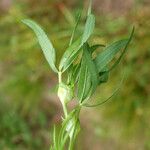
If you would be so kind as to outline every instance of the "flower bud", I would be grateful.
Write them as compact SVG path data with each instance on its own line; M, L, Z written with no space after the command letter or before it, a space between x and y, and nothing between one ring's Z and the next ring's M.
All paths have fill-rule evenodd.
M62 104L66 104L71 100L73 99L73 90L71 86L67 85L63 84L65 83L60 83L59 85L58 92L58 96Z

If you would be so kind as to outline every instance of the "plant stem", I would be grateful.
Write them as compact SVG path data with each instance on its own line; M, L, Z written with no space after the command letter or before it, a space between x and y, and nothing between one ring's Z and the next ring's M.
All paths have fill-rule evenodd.
M58 79L60 84L62 81L62 76L61 78L62 72L58 72Z
M73 139L71 138L70 137L69 148L68 150L73 150Z
M65 103L63 104L62 105L65 118L67 118L68 114L67 109L67 107Z

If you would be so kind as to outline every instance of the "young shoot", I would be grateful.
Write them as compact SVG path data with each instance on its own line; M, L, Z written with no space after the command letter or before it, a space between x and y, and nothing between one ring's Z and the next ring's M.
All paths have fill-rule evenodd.
M84 29L82 35L75 40L74 41L74 36L79 23L81 14L79 16L76 24L73 30L69 44L68 48L65 51L60 61L59 66L56 66L56 52L51 41L41 27L36 23L29 19L25 19L21 21L32 29L35 33L44 55L50 67L58 76L58 84L59 82L58 91L58 96L62 105L64 115L62 118L62 122L60 130L57 130L54 125L53 138L53 143L50 147L50 150L73 150L76 138L80 130L80 119L79 121L80 110L84 107L95 107L101 105L107 101L116 93L117 89L115 91L112 95L105 100L98 102L95 104L91 104L89 103L92 96L96 90L98 86L104 83L108 82L109 75L112 70L118 65L126 52L128 46L131 41L134 31L134 27L129 37L112 43L107 46L100 44L95 45L89 44L89 40L94 31L95 23L95 17L92 13L91 6L91 1L87 12L87 16ZM68 107L68 103L74 99L77 101L76 107L69 111ZM98 53L93 58L93 53L99 48L103 49L102 52ZM110 62L119 55L116 60L110 67ZM67 76L67 80L63 80L63 76L66 71Z

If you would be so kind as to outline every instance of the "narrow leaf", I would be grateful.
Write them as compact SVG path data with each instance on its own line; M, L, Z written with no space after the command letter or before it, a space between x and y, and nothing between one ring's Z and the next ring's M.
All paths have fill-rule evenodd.
M89 38L93 32L94 31L95 23L95 16L91 14L89 15L88 15L84 30L83 37L82 36L82 41L81 45L83 45Z
M89 2L88 13L86 14L90 15L91 14L92 4L92 0L89 0Z
M74 42L71 46L69 46L63 55L60 62L59 69L59 70L63 72L66 71L66 70L72 63L75 59L75 57L76 59L80 51L82 46L81 43L81 38L78 39L78 40Z
M91 95L92 94L91 90L92 84L91 79L91 75L88 69L88 64L87 66L85 55L83 55L81 66L79 74L78 89L78 91L77 96L81 104L85 99L88 99Z
M132 31L126 45L125 46L121 54L117 60L108 71L110 72L112 70L118 65L126 52L129 44L131 41L133 37L134 31L134 27L133 27Z
M98 72L102 72L100 71L112 60L121 49L121 48L125 47L128 42L128 40L121 40L119 41L118 41L112 44L105 48L103 52L97 55L96 59L95 60L96 65L98 70Z
M79 13L76 24L73 30L69 44L70 47L73 41L74 36L76 31L81 17L81 13Z
M91 78L92 86L92 93L95 91L99 81L98 80L98 72L95 64L93 60L92 59L92 55L90 53L90 48L88 44L89 43L85 43L83 48L84 50L83 56L84 55L85 56L86 64L88 68Z
M77 29L81 16L81 11L78 16L76 24L74 28L70 39L69 46L71 46L75 35L75 33ZM72 77L73 67L74 69L73 64L71 64L69 69L68 70L68 82L71 82L72 82L72 84L74 81L73 82L71 81L72 79Z
M77 57L81 49L81 48L86 41L88 40L92 33L94 29L95 23L95 19L94 14L93 16L92 14L88 16L85 27L84 32L82 38L80 38L76 41L67 49L62 57L61 62L60 60L59 70L63 72L66 71L66 70L73 62Z
M85 88L83 97L81 103L85 100L88 100L92 94L93 92L92 88L93 90L92 86L91 77L89 72L88 70L86 77L87 75L86 82L86 88Z
M82 102L82 101L84 98L83 99L85 92L87 82L88 72L88 70L86 64L85 58L83 56L82 60L80 72L79 76L78 87L78 92L77 96L78 96L80 102Z
M47 36L41 27L33 21L28 19L24 19L23 21L22 19L22 22L32 29L35 33L38 39L40 45L45 56L45 57L53 71L55 72L59 72L58 71L55 65L55 50L51 42L48 38Z
M101 72L101 71L116 55L119 51L121 51L122 48L124 48L120 56L114 64L109 70L110 71L118 65L126 51L129 44L130 43L134 33L134 27L133 29L129 38L130 39L121 40L114 43L105 48L103 52L98 55L95 60L95 62L99 72Z

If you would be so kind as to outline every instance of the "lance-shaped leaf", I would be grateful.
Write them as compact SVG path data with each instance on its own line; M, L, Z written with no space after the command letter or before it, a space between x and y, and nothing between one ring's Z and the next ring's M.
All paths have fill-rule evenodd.
M82 45L89 39L94 30L95 24L95 16L91 13L92 5L92 0L89 1L89 6L87 14L87 18L84 30L82 40Z
M87 83L87 79L89 75L86 63L85 58L84 56L82 59L80 71L79 76L78 86L78 90L77 97L78 97L80 102L82 102L84 99L84 97L86 89Z
M50 66L54 72L58 72L58 71L55 65L55 58L56 60L55 56L56 58L55 54L55 50L51 42L48 38L44 31L43 30L38 24L33 21L28 19L24 19L23 21L22 19L22 22L32 29L35 33L38 39L40 45L44 54L44 55Z
M119 57L115 62L108 70L108 72L112 71L120 62L127 50L128 46L131 41L133 37L134 31L134 26L132 30L132 31L126 45L125 46L122 52Z
M98 54L98 55L95 60L95 62L99 72L101 72L104 67L106 67L109 62L115 57L117 53L121 51L123 49L122 53L116 62L110 70L111 70L118 64L125 53L127 49L127 47L129 44L132 38L134 31L134 27L133 29L129 38L130 39L126 39L115 42L107 47L106 47L102 53Z
M83 48L84 52L83 54L85 58L86 64L91 77L92 87L92 93L91 94L95 91L99 81L98 78L98 72L95 64L92 58L92 56L90 52L90 48L88 44L89 43L85 43Z
M73 30L69 44L70 47L73 41L74 37L74 36L78 26L81 16L81 11L78 16L76 24Z
M96 65L99 72L101 72L102 69L110 62L123 47L125 47L126 43L127 45L128 40L122 40L118 41L112 44L105 48L103 52L97 55L96 59L95 60Z
M93 32L94 31L95 23L95 16L91 14L89 15L88 15L84 30L84 31L82 39L82 44L81 42L82 46L89 38Z
M85 100L88 100L90 98L93 93L92 90L93 92L92 87L91 77L89 71L87 73L86 86L83 97L81 103Z
M71 46L69 46L63 55L60 62L59 69L61 72L67 71L66 70L73 62L77 57L80 51L82 46L81 43L81 38L78 39L78 40L74 42Z
M74 35L74 31L71 38L70 44L71 44L68 49L67 49L62 57L61 62L60 60L59 70L62 72L67 71L65 70L69 68L67 67L71 67L70 66L77 57L81 49L81 48L83 45L89 38L93 32L95 24L95 19L94 15L90 14L89 14L86 21L85 28L83 33L82 38L80 38L75 42L72 44L71 43L72 43L72 39ZM74 30L76 30L78 23L79 20L78 20Z
M81 17L81 13L79 13L76 24L73 30L69 44L69 48L67 48L67 49L63 56L62 57L59 67L59 70L62 70L63 73L69 66L70 68L70 66L74 60L77 56L78 54L79 49L80 51L81 46L80 41L81 43L81 38L77 40L77 41L72 44L74 37L76 31ZM70 55L74 52L72 51L76 51L74 53L74 55Z
M78 92L77 96L78 96L80 102L82 103L84 100L89 98L93 93L96 89L97 86L99 82L97 69L95 64L92 58L92 55L91 54L89 45L86 43L85 42L83 49L83 53L81 67L79 77L78 88Z
M78 16L76 24L74 28L70 39L69 46L71 46L75 35L75 33L77 29L81 16L81 11ZM75 68L76 67L72 65L74 64L71 64L68 70L68 80L69 84L70 82L74 83L74 82L72 78L73 78L73 71Z

